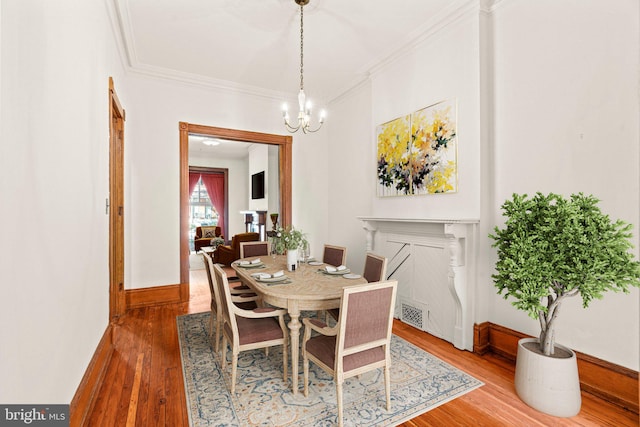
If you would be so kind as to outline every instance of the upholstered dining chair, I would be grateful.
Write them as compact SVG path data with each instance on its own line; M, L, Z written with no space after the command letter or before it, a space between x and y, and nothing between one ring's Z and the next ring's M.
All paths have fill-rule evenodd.
M323 257L323 262L330 265L335 266L345 265L346 261L347 248L345 247L324 244L324 248Z
M232 352L231 394L235 392L238 358L239 352L249 350L274 346L282 344L283 378L286 383L288 374L288 334L284 318L287 310L268 307L259 307L252 310L245 310L238 307L234 302L234 298L231 294L226 274L219 265L214 265L214 271L215 281L223 297L222 312L223 319L222 334L222 350L221 361L224 365L226 358L227 341L230 345Z
M211 256L207 253L202 253L210 291L211 301L210 307L211 309L209 325L209 337L214 340L214 351L219 352L219 345L221 329L223 321L222 312L222 297L218 295L219 291L215 281L215 277L213 273L213 262ZM230 292L237 297L242 297L240 302L235 303L244 309L251 309L256 308L259 297L246 285L230 288Z
M270 243L267 241L258 241L254 242L244 242L240 243L240 258L268 255L270 254Z
M345 379L379 368L383 368L386 399L386 410L390 411L390 344L397 285L397 281L378 282L344 288L341 302L340 315L337 323L332 329L316 318L303 318L305 328L302 347L304 379L304 396L308 397L309 375L309 361L313 362L332 376L336 386L336 391L338 414L338 425L343 426L343 408L342 385ZM311 336L312 331L317 331L318 335Z
M363 276L369 283L382 281L386 279L387 262L387 258L373 253L367 253L364 267ZM327 313L336 320L339 318L339 308L333 309L327 310ZM330 317L326 317L327 324Z

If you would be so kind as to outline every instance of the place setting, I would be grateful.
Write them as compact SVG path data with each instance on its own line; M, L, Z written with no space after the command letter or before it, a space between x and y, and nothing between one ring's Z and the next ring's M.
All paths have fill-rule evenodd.
M284 284L291 283L288 277L284 273L282 269L274 273L266 273L262 272L252 273L251 275L256 281L268 284Z
M361 275L351 273L351 270L347 267L343 265L336 267L328 265L323 268L319 269L318 271L324 274L336 276L341 276L347 279L357 279L361 277Z
M240 260L235 262L234 264L242 268L248 269L261 268L265 268L265 266L263 262L262 262L260 258L256 258L258 259L250 260Z

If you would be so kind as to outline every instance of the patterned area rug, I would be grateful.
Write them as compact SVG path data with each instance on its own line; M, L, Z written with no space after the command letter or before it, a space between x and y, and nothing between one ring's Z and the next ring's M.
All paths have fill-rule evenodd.
M302 392L302 362L300 362L300 393L294 397L290 389L290 377L287 383L283 383L281 349L276 347L270 348L268 358L263 350L240 352L238 364L238 379L235 396L230 396L231 354L228 350L226 369L221 369L219 355L215 354L208 336L209 312L178 316L177 320L190 426L312 426L337 424L337 406L333 378L310 362L309 398L305 398ZM344 425L349 426L393 426L408 420L481 386L483 383L402 339L393 335L391 349L392 362L391 373L391 412L386 411L383 374L381 369L347 379L343 386L344 410Z

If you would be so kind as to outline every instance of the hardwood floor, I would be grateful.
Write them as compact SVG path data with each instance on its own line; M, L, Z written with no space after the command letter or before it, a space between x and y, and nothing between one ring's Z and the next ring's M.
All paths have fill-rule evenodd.
M145 307L131 310L121 319L114 332L115 351L86 424L92 426L188 426L188 422L175 317L182 314L208 311L210 298L204 270L190 271L191 291L189 303ZM485 385L403 424L405 426L639 426L638 415L582 392L583 404L578 416L566 419L548 416L533 410L519 400L513 387L514 363L492 354L482 356L455 349L453 345L396 320L393 329L394 333L481 380Z

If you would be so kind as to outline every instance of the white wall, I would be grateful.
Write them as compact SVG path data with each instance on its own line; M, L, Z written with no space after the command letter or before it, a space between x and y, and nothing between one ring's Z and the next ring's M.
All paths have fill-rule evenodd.
M371 86L367 82L331 105L331 116L328 120L329 141L327 178L328 186L328 203L330 207L328 216L329 232L325 243L347 246L347 265L355 272L363 271L366 251L366 243L361 221L356 217L369 215L375 194L376 160L371 147L374 136L371 115Z
M267 210L269 214L274 213L280 213L280 194L279 185L280 181L279 164L279 146L268 146L268 177L266 185L266 195L268 202ZM272 223L269 216L267 219L266 230L272 230Z
M0 138L0 277L3 306L0 312L0 403L69 403L108 324L108 228L105 200L108 196L109 133L108 126L108 77L113 76L118 90L123 75L103 2L3 0L0 4L1 27Z
M179 283L179 140L178 125L180 121L204 125L277 134L286 134L281 124L280 100L247 95L139 75L130 75L127 80L127 122L125 126L125 155L127 172L125 190L125 216L125 287L131 289ZM320 147L326 144L324 133L306 136L295 134L293 140L293 221L296 226L315 235L326 233L326 183L315 178L325 174L322 156L313 145ZM230 207L229 216L235 215Z
M374 192L372 216L385 217L426 218L436 219L449 218L480 219L480 136L479 63L479 26L477 10L472 9L462 17L372 75L372 118L374 127L441 101L452 99L457 100L458 167L459 192L409 197L376 197ZM369 148L375 152L376 146L373 142Z
M479 261L476 280L476 322L490 321L537 337L539 324L498 296L490 278L497 258L486 233L503 222L499 205L514 192L591 192L601 199L604 212L634 224L634 245L638 246L640 231L639 111L638 102L639 7L637 1L547 1L502 0L493 11L468 10L467 14L374 72L370 83L330 104L329 201L329 231L331 238L349 247L348 262L352 268L360 268L359 259L364 257L365 235L355 217L362 215L414 218L480 218ZM378 198L375 194L375 126L451 96L458 100L459 166L459 193L411 197ZM639 327L639 293L636 288L628 295L610 293L583 311L579 297L567 302L561 311L557 342L594 356L638 371Z
M498 206L513 193L557 192L566 195L576 192L592 193L601 200L600 208L614 219L620 218L634 225L634 245L638 246L640 231L640 153L638 90L640 5L636 0L602 1L511 0L501 2L494 13L495 39L495 216L486 219L496 224L504 223ZM640 294L635 288L630 295L608 293L603 300L594 301L587 310L582 309L579 296L565 303L559 315L556 337L558 342L585 353L637 370L639 362L639 310ZM538 335L538 323L493 294L489 311L491 321L533 335ZM489 279L483 278L483 292L494 292ZM491 250L486 240L480 250Z

